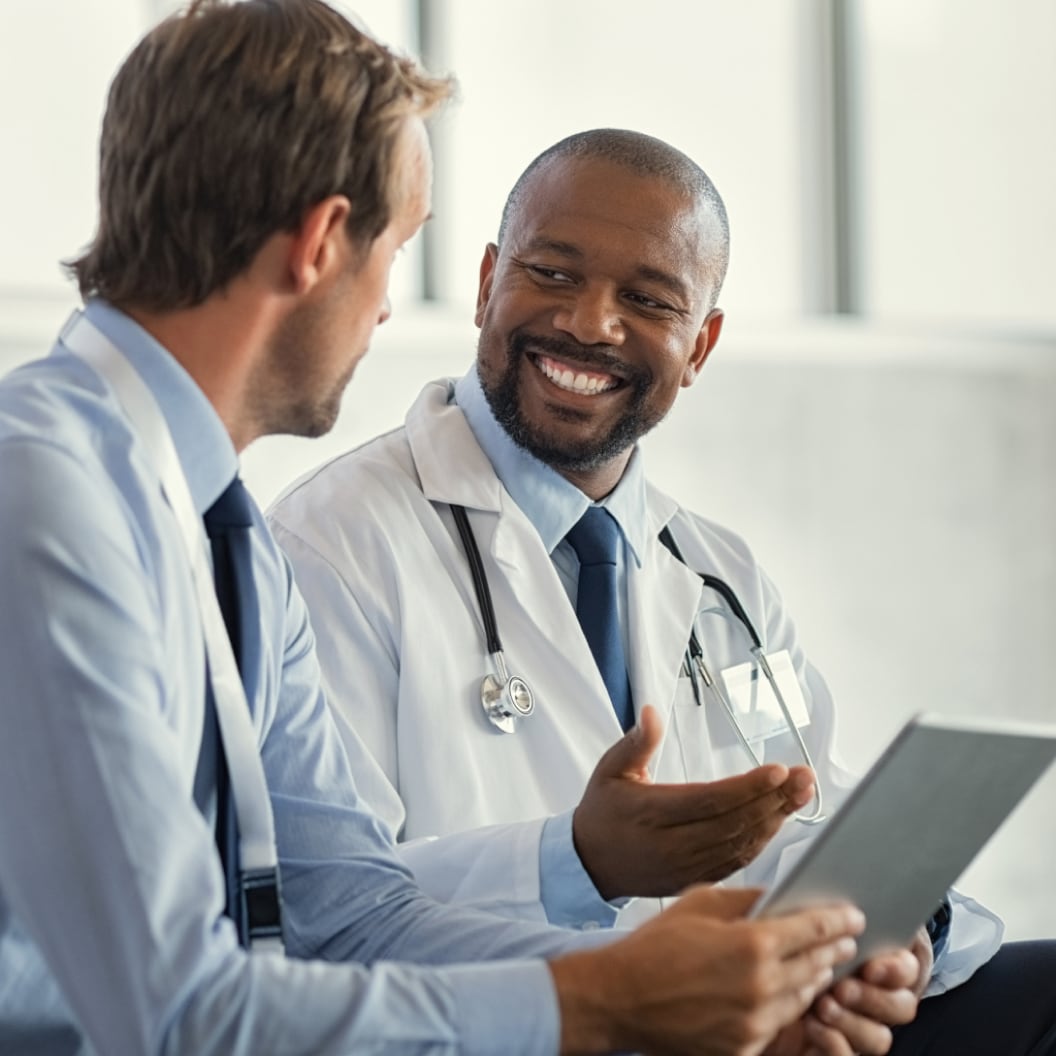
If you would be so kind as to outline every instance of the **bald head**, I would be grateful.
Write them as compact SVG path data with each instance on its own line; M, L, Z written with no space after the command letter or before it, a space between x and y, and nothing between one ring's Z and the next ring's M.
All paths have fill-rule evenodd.
M557 161L567 159L600 160L623 167L639 176L659 180L677 188L695 202L705 236L701 241L709 260L701 262L708 276L711 293L711 305L715 303L725 277L729 256L729 227L724 202L709 177L691 158L664 141L642 133L624 129L594 129L571 135L545 150L532 161L517 180L505 203L498 233L498 244L501 249L506 233L516 222L524 199L535 178Z

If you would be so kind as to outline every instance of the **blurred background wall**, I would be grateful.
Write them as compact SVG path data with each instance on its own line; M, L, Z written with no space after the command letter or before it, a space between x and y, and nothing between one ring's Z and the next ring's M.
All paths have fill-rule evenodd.
M1056 721L1050 664L1056 649L1056 202L1056 5L1050 0L740 0L654 0L646 6L619 0L363 0L350 8L381 38L460 78L460 99L432 129L437 164L434 217L394 275L394 318L381 329L346 398L338 428L322 441L268 438L244 454L244 475L265 505L300 471L400 420L421 382L463 372L473 358L472 306L482 245L494 236L505 193L532 156L566 133L602 124L636 128L670 140L704 165L727 202L733 239L723 339L700 380L646 443L652 475L687 504L738 529L782 589L808 651L842 702L841 741L849 763L864 768L909 714L921 709ZM0 237L0 372L44 350L77 298L58 267L93 235L97 132L110 76L140 33L175 6L165 0L41 0L0 9ZM1056 773L1047 775L959 884L1003 914L1011 937L1056 936Z

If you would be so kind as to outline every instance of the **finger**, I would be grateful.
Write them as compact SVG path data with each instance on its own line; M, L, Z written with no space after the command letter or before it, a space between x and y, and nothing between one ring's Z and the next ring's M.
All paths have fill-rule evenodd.
M781 956L790 957L815 947L821 947L831 944L844 937L852 937L861 933L865 924L864 914L855 907L845 903L831 906L815 908L768 919L774 933ZM850 953L844 960L854 955Z
M839 982L832 992L832 999L848 1011L888 1025L900 1025L911 1022L916 1013L918 1002L910 984L896 988L872 985L860 979L848 978Z
M825 994L816 1001L813 1008L814 1014L822 1024L840 1033L846 1040L852 1051L867 1056L881 1056L889 1051L893 1040L890 1028L885 1024L846 1009L829 994Z
M869 960L861 969L861 976L868 983L885 988L912 987L917 983L921 968L919 960L911 951L902 949L879 955Z
M642 710L637 723L618 741L604 753L595 768L592 778L645 778L649 761L662 739L663 727L656 709L647 705Z
M797 766L790 769L788 777L780 788L786 799L786 813L791 813L804 807L814 798L816 779L813 770L805 766Z
M838 1029L829 1026L820 1021L814 1014L804 1016L804 1034L810 1045L806 1055L817 1054L821 1056L856 1056L848 1040Z
M667 830L678 840L678 846L692 848L691 854L684 859L687 878L695 882L715 882L726 878L736 871L750 864L767 845L784 823L786 816L784 810L776 810L760 818L732 815Z
M815 999L831 983L831 969L826 969L803 985L774 995L768 1003L768 1013L771 1018L771 1029L791 1028L795 1024L797 1029L800 1021L804 1018ZM796 1052L800 1052L802 1045L802 1034L796 1029L794 1035L786 1039ZM777 1051L788 1051L786 1047L777 1047ZM839 1049L833 1049L841 1056L846 1056ZM801 1044L794 1044L797 1037Z
M712 782L650 785L649 793L661 824L669 826L683 826L705 821L721 819L758 801L761 813L787 813L785 794L780 790L787 776L787 768L780 764L769 764L735 776ZM624 743L620 741L602 757L602 762ZM600 762L594 773L598 774L602 766Z
M857 950L855 940L849 936L842 937L799 952L780 961L780 986L790 990L798 990L806 986L817 986L821 991L831 988L835 967L851 958Z
M757 831L764 832L767 840L783 825L789 813L796 808L790 805L783 786L721 812L704 818L697 818L683 824L680 838L689 838L697 841L717 844L727 839L733 846L739 838L751 839ZM708 838L710 831L719 834L721 839Z

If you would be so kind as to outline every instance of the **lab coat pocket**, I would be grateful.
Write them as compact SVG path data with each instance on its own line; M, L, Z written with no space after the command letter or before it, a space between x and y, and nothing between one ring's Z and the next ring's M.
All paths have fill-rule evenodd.
M717 747L712 724L730 721L727 716L718 714L718 710L706 700L703 705L697 703L690 678L682 675L678 680L671 720L672 726L664 752L663 762L668 764L662 777L658 774L658 779L690 781L710 781L742 772L746 767L739 746Z

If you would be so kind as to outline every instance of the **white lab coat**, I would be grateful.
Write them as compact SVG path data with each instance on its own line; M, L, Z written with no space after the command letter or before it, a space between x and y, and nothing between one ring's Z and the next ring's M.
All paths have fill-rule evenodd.
M597 760L622 735L606 691L558 574L533 527L502 486L451 396L451 381L428 384L400 428L330 462L293 485L270 512L272 527L291 560L312 615L327 692L344 736L364 743L378 767L356 775L359 789L405 845L405 857L424 888L440 898L473 902L522 917L545 917L539 898L539 838L546 817L575 807ZM718 598L703 588L695 569L718 575L733 587L771 653L788 649L812 719L804 734L831 814L855 781L836 758L834 705L824 681L806 659L774 587L738 536L683 509L651 486L648 491L649 541L640 566L628 563L629 665L634 702L658 708L666 733L651 770L656 781L708 780L740 772L750 765L722 712L697 705L680 667L695 615L712 671L748 660L744 630ZM466 506L487 573L509 670L527 679L536 697L536 712L511 736L489 724L480 704L480 680L492 669L469 569L448 504ZM970 900L956 900L950 949L933 990L961 982L996 950L1003 930L997 918ZM788 821L757 861L732 881L768 885L788 867L817 829ZM766 741L766 761L801 762L789 734ZM659 907L653 900L639 900L619 914L627 926ZM656 538L668 522L689 567L675 559Z

